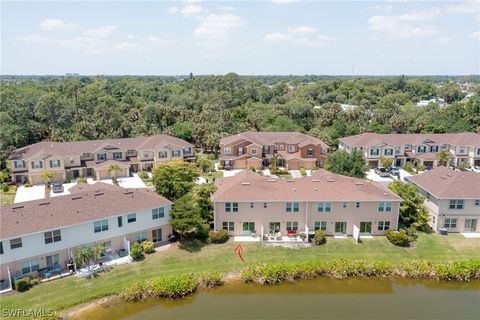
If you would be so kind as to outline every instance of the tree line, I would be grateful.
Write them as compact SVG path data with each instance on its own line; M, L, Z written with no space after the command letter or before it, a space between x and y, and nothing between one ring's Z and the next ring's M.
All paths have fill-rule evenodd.
M14 149L44 140L59 141L130 137L166 133L186 140L206 150L216 151L221 137L244 131L300 131L319 138L335 148L339 138L368 131L382 133L454 132L480 130L480 88L477 77L466 78L424 77L361 77L357 78L309 76L242 76L232 73L223 76L143 77L2 77L0 91L0 135L1 147L0 160L3 168L7 156ZM448 103L445 108L432 103L425 107L416 107L416 101L441 97ZM459 84L466 80L475 82L472 96L467 99ZM340 104L356 105L354 109L344 111Z

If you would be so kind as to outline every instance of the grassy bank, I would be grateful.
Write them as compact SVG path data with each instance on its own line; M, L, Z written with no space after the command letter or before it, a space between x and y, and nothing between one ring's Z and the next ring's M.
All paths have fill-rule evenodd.
M13 186L10 186L8 191L7 192L3 192L3 190L0 190L0 205L11 204L14 202L15 197L17 189L17 186L15 185L11 185Z
M383 237L366 240L362 243L356 245L352 239L335 239L329 238L327 244L323 246L295 250L279 247L262 246L257 243L243 243L245 264L233 252L237 243L230 241L224 244L212 245L200 248L182 248L176 245L167 250L146 256L145 260L128 265L119 266L108 272L101 274L96 278L86 279L75 277L70 277L37 286L24 293L1 297L1 308L14 309L52 308L58 311L63 311L76 305L106 296L117 294L132 283L138 280L150 280L156 277L169 277L174 275L191 273L196 276L207 271L215 271L226 273L267 262L281 263L285 262L290 263L339 259L373 261L385 261L389 263L406 263L414 261L441 262L474 260L480 260L480 239L466 239L458 234L452 234L448 236L426 235L420 235L412 248L403 248L395 247Z

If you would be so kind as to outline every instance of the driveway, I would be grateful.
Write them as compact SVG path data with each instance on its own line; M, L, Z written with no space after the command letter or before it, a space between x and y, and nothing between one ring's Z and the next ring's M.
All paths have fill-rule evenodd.
M399 171L400 177L400 181L405 182L404 179L404 177L409 177L413 175L411 174L405 170L404 169L400 169Z
M393 181L391 177L381 177L377 174L375 173L374 169L370 169L367 173L367 174L366 178L373 181L384 183L390 183Z
M223 177L229 177L233 176L242 171L244 171L240 169L236 169L234 170L223 170L223 175L224 173Z
M301 170L290 170L290 175L291 173L292 178L301 178L302 176L301 172L299 171Z
M117 178L118 183L120 187L127 188L147 188L147 187L143 181L138 175L138 174L134 173L132 177L125 177ZM102 179L104 180L99 180L99 182L107 183L109 184L113 184L112 179Z
M55 197L65 195L71 194L69 190L71 188L77 184L75 183L65 183L64 185L63 183L64 191L60 193L53 193L53 190L50 190L50 197Z
M14 203L24 202L34 200L43 199L45 196L45 185L35 185L31 187L26 188L25 186L21 185L22 186L18 186L17 191L15 197Z

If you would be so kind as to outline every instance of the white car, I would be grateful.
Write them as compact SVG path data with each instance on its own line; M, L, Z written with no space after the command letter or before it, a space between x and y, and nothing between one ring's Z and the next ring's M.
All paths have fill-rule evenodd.
M480 166L474 166L472 169L472 171L479 173L480 173Z

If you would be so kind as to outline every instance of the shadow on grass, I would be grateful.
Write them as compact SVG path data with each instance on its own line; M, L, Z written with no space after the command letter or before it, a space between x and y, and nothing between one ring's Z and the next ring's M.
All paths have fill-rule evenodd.
M197 240L184 240L180 242L179 248L188 252L192 253L196 252L200 252L202 249L206 244L207 243Z

